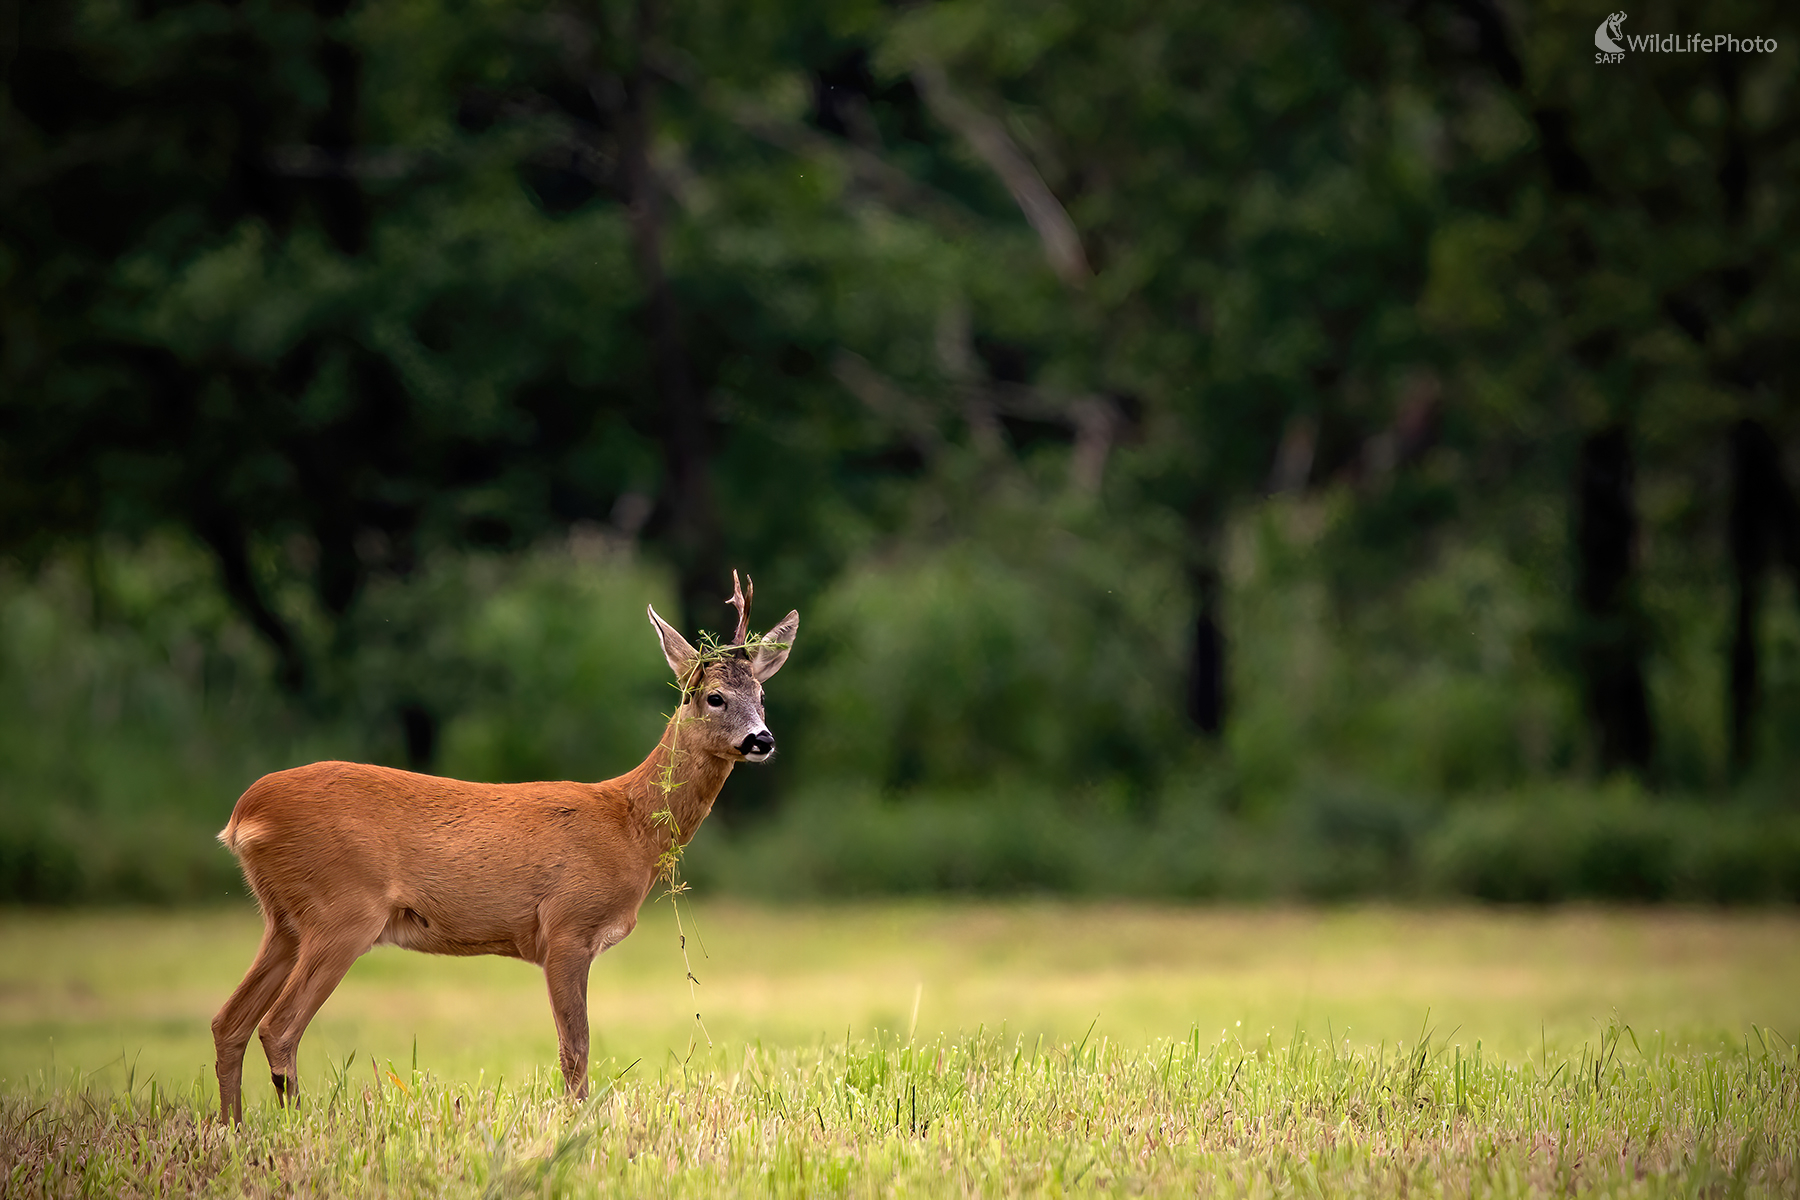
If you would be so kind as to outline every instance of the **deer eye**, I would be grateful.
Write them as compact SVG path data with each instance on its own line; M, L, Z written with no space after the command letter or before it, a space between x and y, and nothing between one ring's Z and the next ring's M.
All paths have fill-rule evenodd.
M726 706L726 702L723 696L716 691L707 695L706 700L709 706L716 709L721 709Z

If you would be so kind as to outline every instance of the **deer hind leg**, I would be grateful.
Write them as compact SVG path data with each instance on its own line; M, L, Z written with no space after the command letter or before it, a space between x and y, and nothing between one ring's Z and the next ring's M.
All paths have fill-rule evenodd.
M309 1023L358 957L371 945L380 927L379 919L370 929L361 926L308 933L301 938L296 964L262 1022L258 1033L269 1063L278 1099L282 1104L297 1098L297 1047Z
M221 1121L242 1123L241 1077L242 1062L249 1037L288 979L297 958L298 939L284 927L278 916L272 913L265 916L266 925L262 941L246 975L212 1021L220 1093Z

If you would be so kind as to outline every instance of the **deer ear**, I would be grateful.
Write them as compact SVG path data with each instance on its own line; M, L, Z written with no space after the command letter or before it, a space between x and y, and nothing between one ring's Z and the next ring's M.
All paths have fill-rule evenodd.
M647 606L647 612L650 620L657 631L666 660L678 679L685 681L698 655L691 645L671 626L658 615L653 606Z
M759 683L765 681L776 673L786 661L797 633L799 619L797 611L792 611L775 627L762 636L758 644L749 651L752 674Z

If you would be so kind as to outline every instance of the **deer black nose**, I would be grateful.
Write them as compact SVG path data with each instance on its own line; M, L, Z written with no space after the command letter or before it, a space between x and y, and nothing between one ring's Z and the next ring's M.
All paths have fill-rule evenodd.
M766 729L746 736L740 744L739 750L747 756L765 757L773 751L775 744L775 739Z

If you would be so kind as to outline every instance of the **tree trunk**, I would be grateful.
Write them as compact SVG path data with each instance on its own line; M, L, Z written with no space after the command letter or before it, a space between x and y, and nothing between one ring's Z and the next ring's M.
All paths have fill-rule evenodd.
M303 654L295 635L267 603L256 581L250 555L248 535L241 522L217 501L210 498L198 505L192 517L193 528L213 551L227 595L274 648L278 658L278 682L289 695L299 695L306 690L308 675Z
M322 37L317 52L317 68L328 84L327 107L309 130L314 143L335 160L338 168L312 184L320 223L337 248L346 255L360 255L367 246L369 213L359 182L349 168L351 153L355 147L360 106L361 59L354 47L333 35ZM327 28L349 9L349 0L323 0L317 6L318 15Z
M439 730L439 723L435 713L421 702L414 700L400 704L397 711L405 744L408 767L415 772L429 773L434 762Z
M1636 603L1634 578L1637 529L1630 440L1625 426L1616 425L1591 434L1581 446L1575 483L1576 505L1577 599L1581 615L1577 652L1587 711L1598 741L1601 769L1608 771L1626 768L1642 772L1648 768L1655 744L1642 666L1646 641Z
M1216 738L1223 733L1226 713L1225 668L1225 638L1219 622L1219 604L1221 585L1217 570L1196 571L1194 591L1196 609L1187 680L1187 709L1190 719L1203 733Z
M1758 421L1744 418L1733 430L1731 444L1732 495L1729 522L1729 538L1736 593L1735 624L1730 657L1729 719L1733 773L1740 776L1748 767L1755 753L1755 728L1761 696L1758 630L1771 554L1778 549L1800 585L1800 517L1782 471L1779 450L1767 429Z
M684 625L691 636L702 624L716 628L723 584L722 544L709 474L705 399L692 380L678 303L665 271L662 246L661 199L651 159L657 79L648 61L657 30L654 0L640 0L636 13L636 59L626 85L626 107L623 134L623 164L635 264L644 288L654 384L661 411L661 437L667 475L665 491L667 546L677 570Z
M1215 739L1223 733L1227 714L1226 671L1226 642L1220 616L1223 588L1222 574L1217 566L1221 533L1216 506L1203 498L1188 512L1188 535L1191 555L1188 572L1194 615L1185 684L1186 711L1195 728Z

